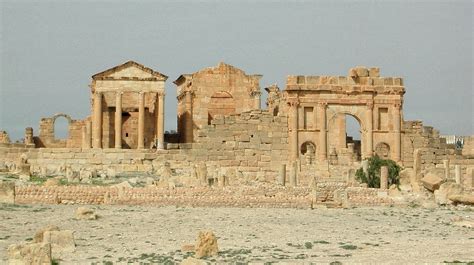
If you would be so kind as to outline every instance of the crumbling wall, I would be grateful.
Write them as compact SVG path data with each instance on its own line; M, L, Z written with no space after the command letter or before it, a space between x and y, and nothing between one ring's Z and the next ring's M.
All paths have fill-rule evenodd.
M281 164L287 163L288 141L288 132L287 117L282 115L276 117L268 111L254 110L255 111L245 112L239 115L223 116L216 117L212 122L210 126L203 127L198 133L196 139L196 143L192 145L195 156L206 158L207 164L212 167L219 168L232 168L241 172L246 177L266 181L272 181L276 176Z
M85 120L73 120L70 116L65 114L60 113L48 118L43 118L40 120L39 131L39 136L33 138L36 147L41 148L76 148L82 146L82 129L85 125ZM54 126L57 118L64 117L68 122L68 133L66 139L60 139L56 138Z

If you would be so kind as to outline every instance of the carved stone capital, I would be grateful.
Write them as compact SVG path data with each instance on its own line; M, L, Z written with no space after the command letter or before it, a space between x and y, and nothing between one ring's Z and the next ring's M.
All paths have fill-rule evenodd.
M300 103L298 98L288 98L287 103L290 107L297 107L299 104Z
M317 102L317 105L321 108L326 108L328 104L328 102L322 101L321 102Z
M373 110L374 106L374 103L372 102L368 102L366 106L367 106L367 109L372 110Z

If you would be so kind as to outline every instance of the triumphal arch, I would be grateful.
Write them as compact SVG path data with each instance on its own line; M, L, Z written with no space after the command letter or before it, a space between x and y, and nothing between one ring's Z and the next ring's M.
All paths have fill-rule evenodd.
M401 132L403 96L405 92L402 78L394 77L380 77L378 68L357 67L350 69L348 76L288 76L286 87L282 96L287 99L280 101L280 106L273 106L286 109L288 113L289 147L289 160L296 160L304 153L313 151L317 161L327 161L338 155L338 160L359 160L359 155L363 158L371 157L374 153L397 161L401 161ZM357 120L360 126L361 134L360 143L354 141L346 135L346 115L350 115Z

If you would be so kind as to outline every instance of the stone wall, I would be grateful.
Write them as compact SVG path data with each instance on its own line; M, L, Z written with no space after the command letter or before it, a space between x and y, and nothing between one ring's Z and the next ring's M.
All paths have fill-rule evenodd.
M268 111L254 110L256 111L245 112L240 115L220 116L215 118L210 126L206 126L198 132L192 153L197 157L204 158L211 167L232 168L243 173L245 177L261 180L270 181L274 181L281 164L287 163L288 141L288 136L287 117L282 115L275 117Z
M53 186L47 187L31 185L15 187L15 203L24 204L96 204L141 205L195 207L249 207L296 208L311 208L318 204L324 204L334 206L340 206L344 204L362 206L388 205L394 203L391 199L380 195L379 190L359 187L351 187L346 190L344 202L340 199L326 198L323 201L319 195L336 187L342 189L342 185L318 187L315 191L309 188L290 188L270 185L253 187L249 186L241 187L209 188L205 187L197 188L181 188L169 189L153 187L137 188L104 187L90 186Z

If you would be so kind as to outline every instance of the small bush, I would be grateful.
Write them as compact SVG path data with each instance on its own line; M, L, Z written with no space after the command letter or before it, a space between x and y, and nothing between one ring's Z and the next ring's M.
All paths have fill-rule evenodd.
M376 155L368 159L368 169L367 176L364 172L362 167L357 170L355 175L357 180L362 183L367 183L368 187L373 188L380 188L380 169L383 165L388 167L388 185L390 186L394 184L398 186L400 182L399 173L401 170L400 166L397 165L395 161L389 159L385 160Z

